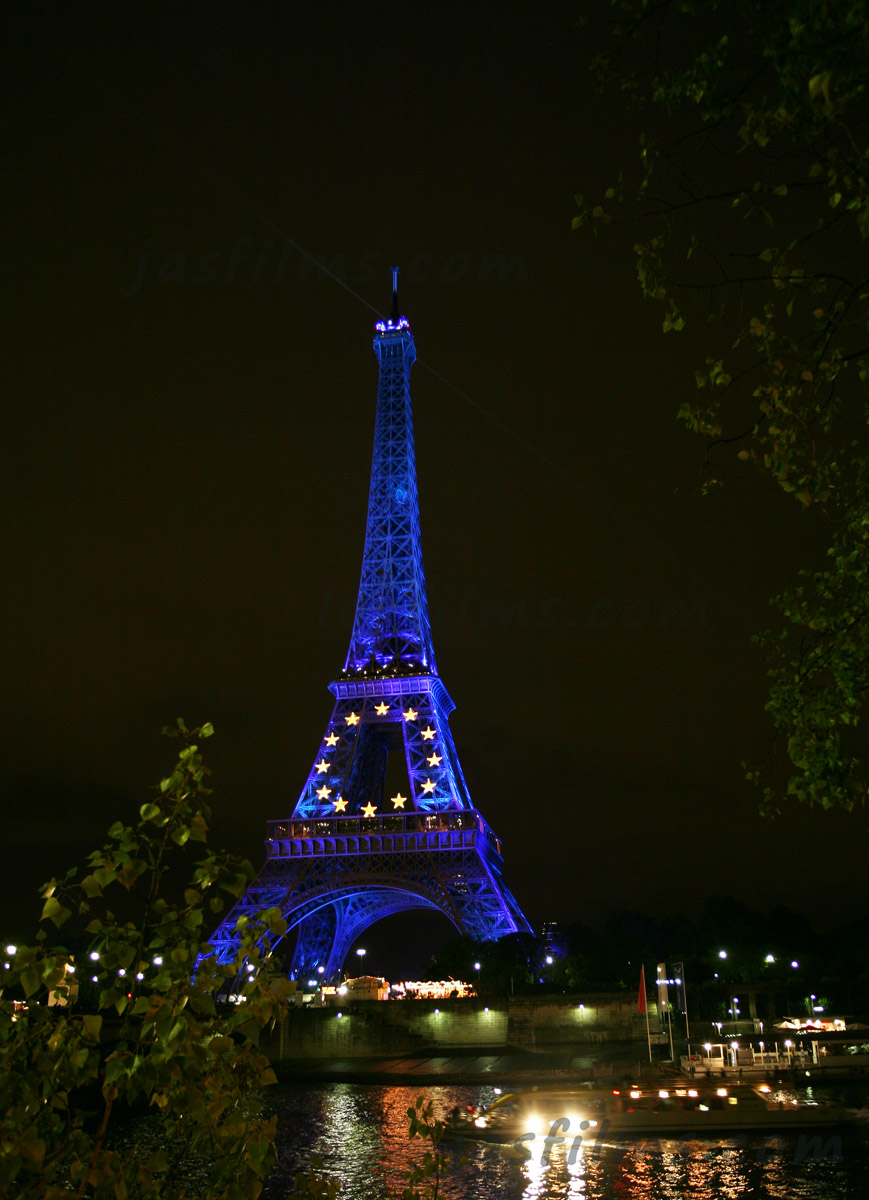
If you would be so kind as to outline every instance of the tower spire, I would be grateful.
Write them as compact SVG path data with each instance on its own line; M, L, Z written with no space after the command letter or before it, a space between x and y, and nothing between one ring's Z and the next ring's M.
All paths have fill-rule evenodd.
M399 315L397 289L398 267L393 267L392 317L377 323L374 347L380 366L367 523L361 577L354 625L345 666L345 674L403 674L416 669L436 674L423 568L409 377L417 353L407 320Z

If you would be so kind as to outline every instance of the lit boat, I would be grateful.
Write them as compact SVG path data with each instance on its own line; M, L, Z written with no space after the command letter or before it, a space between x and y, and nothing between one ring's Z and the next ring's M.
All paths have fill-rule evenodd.
M587 1145L633 1134L675 1139L744 1131L768 1131L811 1130L844 1124L854 1119L847 1111L837 1106L771 1100L768 1088L738 1085L708 1088L670 1087L629 1087L608 1089L538 1089L502 1095L479 1114L450 1122L449 1131L482 1140L513 1144L517 1152L529 1154L547 1138L562 1138L569 1146L578 1134Z

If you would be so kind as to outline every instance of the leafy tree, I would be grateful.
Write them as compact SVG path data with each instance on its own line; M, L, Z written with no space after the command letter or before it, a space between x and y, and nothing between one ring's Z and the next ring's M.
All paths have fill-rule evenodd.
M867 798L866 760L855 733L869 694L869 477L867 442L869 359L869 120L869 0L604 0L594 33L605 48L592 61L600 85L619 89L642 113L638 159L601 197L579 200L576 228L629 224L642 294L664 306L664 333L708 319L706 360L696 370L697 400L681 405L680 418L707 441L704 487L719 486L727 453L765 474L824 529L827 556L773 600L781 618L779 630L759 635L771 660L768 710L787 751L787 766L747 767L747 776L763 787L764 807L774 810L784 799L849 809Z
M152 801L141 806L137 825L113 824L105 845L90 856L85 872L73 868L44 887L41 928L33 946L19 947L5 976L0 1008L0 1193L12 1200L202 1196L253 1200L273 1160L274 1120L261 1114L256 1088L274 1081L273 1071L255 1044L260 1027L282 1015L288 984L270 971L269 948L286 930L278 910L266 911L244 928L236 961L220 966L204 940L220 913L244 888L254 872L250 864L205 847L209 820L207 775L197 742L213 732L209 724L189 731L181 720L171 733L184 742L172 773L161 782ZM161 1130L152 1150L132 1155L113 1146L112 1131L121 1115L146 1106ZM52 939L63 925L88 944L91 956L77 963L78 974L88 967L100 980L86 1012L75 1008L72 952ZM168 872L178 858L188 870L187 883L176 900ZM219 1004L217 1000L244 967L238 1004Z

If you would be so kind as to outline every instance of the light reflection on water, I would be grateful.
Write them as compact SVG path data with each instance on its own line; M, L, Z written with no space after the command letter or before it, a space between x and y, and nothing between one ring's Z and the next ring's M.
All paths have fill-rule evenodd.
M460 1200L472 1194L484 1200L688 1200L736 1200L737 1196L775 1200L864 1200L869 1162L869 1136L847 1131L841 1138L841 1154L825 1153L816 1160L811 1149L801 1162L795 1162L796 1134L784 1139L756 1135L743 1144L725 1139L675 1142L654 1140L582 1147L570 1163L564 1146L553 1149L549 1166L540 1165L539 1155L525 1163L507 1157L498 1146L468 1141L462 1151L469 1161L461 1165L448 1142L442 1146L454 1162L439 1191L446 1200ZM379 1200L400 1194L409 1162L419 1160L426 1147L419 1139L409 1142L407 1111L419 1094L434 1101L436 1115L443 1116L452 1108L491 1102L493 1090L481 1087L388 1087L377 1085L333 1084L308 1087L281 1085L265 1092L266 1103L278 1113L279 1164L267 1183L264 1195L269 1200L288 1195L295 1173L305 1169L312 1153L322 1158L327 1172L340 1180L339 1200Z

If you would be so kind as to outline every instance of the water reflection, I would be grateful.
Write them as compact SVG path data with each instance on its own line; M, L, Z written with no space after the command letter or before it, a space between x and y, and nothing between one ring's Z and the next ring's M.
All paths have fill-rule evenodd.
M797 1137L762 1137L681 1142L652 1140L629 1143L590 1143L575 1147L571 1137L552 1149L548 1164L541 1162L542 1139L538 1139L535 1157L523 1162L494 1145L466 1140L461 1151L469 1160L461 1165L453 1142L444 1145L452 1166L439 1191L444 1200L462 1200L471 1194L486 1200L689 1200L745 1197L784 1200L863 1200L869 1163L869 1139L856 1133L845 1138L838 1158L832 1146L803 1147L801 1161ZM426 1147L419 1138L409 1142L407 1111L420 1093L434 1101L436 1115L443 1117L454 1107L491 1102L493 1089L476 1087L415 1088L340 1084L307 1088L283 1086L267 1090L266 1099L278 1115L279 1163L264 1189L267 1200L288 1195L295 1173L306 1168L312 1151L322 1157L327 1171L341 1182L339 1200L379 1200L400 1194L410 1162L418 1162Z

